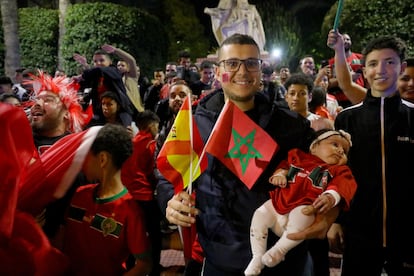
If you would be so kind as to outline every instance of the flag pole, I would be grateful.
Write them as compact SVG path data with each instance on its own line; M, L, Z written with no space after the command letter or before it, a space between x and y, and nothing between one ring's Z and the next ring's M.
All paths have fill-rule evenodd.
M190 147L191 145L190 152L190 170L189 181L187 190L190 195L192 192L192 184L194 176L193 167L194 150L193 145L194 141L193 136L193 122L192 111L191 94L190 94L186 96L188 97L187 101L189 105L188 109L190 114L189 115L189 119L190 139Z
M335 18L333 27L334 31L337 31L339 25L340 17L342 12L343 6L343 0L339 0L338 3L338 5Z
M212 135L216 130L218 125L219 125L218 122L219 122L223 119L221 118L225 115L222 115L226 112L222 112L228 108L229 102L229 100L227 100L220 113L218 118L217 119L209 136L204 146L199 158L196 168L200 167L201 161L202 161L206 151L206 145L210 142ZM194 171L193 174L195 173Z
M333 29L335 33L339 30L338 29L340 18L342 12L343 6L343 0L338 0L338 4L337 9L333 26ZM329 46L333 46L335 44L329 44Z

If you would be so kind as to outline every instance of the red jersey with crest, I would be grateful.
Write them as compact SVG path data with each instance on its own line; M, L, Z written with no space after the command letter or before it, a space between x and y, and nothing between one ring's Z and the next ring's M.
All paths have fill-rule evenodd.
M286 188L277 188L270 193L273 205L278 213L283 214L287 214L294 208L300 205L311 205L318 196L325 190L334 190L338 192L345 204L344 208L348 210L350 201L355 193L357 185L350 169L347 165L329 165L316 156L302 151L298 149L294 149L289 151L287 160L281 162L278 168L282 168L288 170L287 178L288 182Z
M124 264L130 253L137 257L148 255L150 251L150 246L144 223L143 213L139 206L124 187L123 191L112 197L104 199L100 199L96 198L96 192L97 184L91 184L79 187L71 202L70 208L68 212L65 233L64 253L70 258L71 275L121 275L126 272Z

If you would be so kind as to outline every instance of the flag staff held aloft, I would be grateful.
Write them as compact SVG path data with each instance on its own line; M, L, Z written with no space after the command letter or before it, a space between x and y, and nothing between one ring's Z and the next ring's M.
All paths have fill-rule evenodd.
M333 28L336 32L337 30L339 25L340 17L342 12L343 6L343 0L339 0L338 3L338 5L335 18Z

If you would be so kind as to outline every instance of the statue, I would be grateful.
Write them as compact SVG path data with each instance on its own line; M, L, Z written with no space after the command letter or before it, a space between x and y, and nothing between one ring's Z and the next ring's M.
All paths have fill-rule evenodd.
M203 11L211 16L212 28L216 39L219 45L229 36L235 33L240 33L249 35L253 37L259 46L260 50L263 51L265 43L265 35L262 23L261 18L255 6L248 3L248 0L221 0L216 8L205 8Z

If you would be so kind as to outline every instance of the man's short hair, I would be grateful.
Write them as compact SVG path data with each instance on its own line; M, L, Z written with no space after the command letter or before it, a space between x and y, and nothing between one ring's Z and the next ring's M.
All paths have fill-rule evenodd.
M377 37L368 42L362 52L363 58L363 62L365 65L366 56L374 50L391 49L399 56L401 62L405 61L407 48L406 43L401 39L399 37L386 35L387 36L383 36Z
M101 49L99 49L95 51L93 55L103 55L109 57L110 57L109 53Z
M136 115L135 122L139 130L140 129L147 129L150 124L153 123L159 123L160 121L160 119L158 115L154 112L150 110L146 110L142 112L141 112Z
M263 74L268 76L272 74L273 73L273 69L271 67L267 66L262 68L262 72Z
M27 69L25 68L18 68L14 71L17 73L21 73Z
M245 34L236 33L226 38L222 43L220 47L221 48L226 45L236 44L243 45L251 45L256 46L257 49L260 54L260 49L257 43L254 39L254 38L250 36ZM219 57L220 55L220 50L219 52Z
M13 83L10 77L4 76L0 76L0 84L8 84L13 85Z
M200 66L200 70L212 68L214 68L214 63L210 61L206 60L205 60L201 62Z
M36 76L38 72L36 71L38 70L32 69L25 69L22 73L23 78L31 78L31 76Z
M190 58L191 56L189 52L185 50L183 50L178 53L178 58Z

